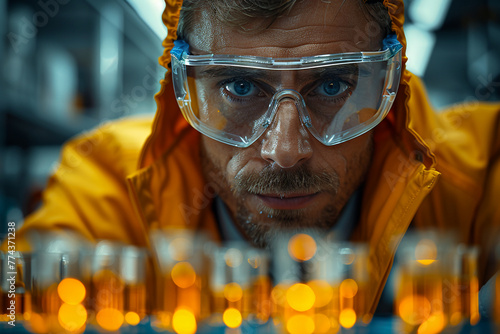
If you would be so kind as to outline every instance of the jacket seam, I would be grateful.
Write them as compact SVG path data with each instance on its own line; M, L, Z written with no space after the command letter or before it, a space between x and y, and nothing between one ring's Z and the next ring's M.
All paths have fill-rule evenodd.
M134 210L139 219L140 226L144 233L145 237L146 245L148 249L151 249L149 238L146 227L146 220L142 211L140 208L139 200L137 196L137 192L135 191L135 187L131 180L127 178L126 180L127 186L133 207Z

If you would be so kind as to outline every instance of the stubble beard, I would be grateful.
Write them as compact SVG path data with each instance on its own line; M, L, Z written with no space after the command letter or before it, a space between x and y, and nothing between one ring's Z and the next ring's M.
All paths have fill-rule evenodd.
M343 183L335 171L314 173L304 166L291 170L275 169L270 165L258 173L246 174L238 174L232 186L227 175L206 153L202 146L201 153L201 159L204 175L209 184L213 185L217 193L226 204L235 203L235 212L230 212L236 226L246 239L255 246L261 248L269 248L275 240L284 234L290 235L306 230L323 234L334 226L341 210L354 190L360 185L361 179L351 190L346 192L346 179ZM245 197L251 194L268 193L284 193L299 190L306 190L311 192L320 191L328 193L331 198L331 204L326 205L312 220L307 210L278 210L263 206L257 210L249 210L246 204Z
M207 152L202 142L200 150L202 170L206 181L215 188L215 192L219 195L228 208L236 226L246 239L256 247L269 248L275 240L284 234L289 235L306 230L323 235L335 225L343 208L352 194L359 188L364 181L371 163L374 148L372 133L368 133L369 138L366 147L353 157L346 167L346 175L341 178L335 170L315 172L305 165L290 169L282 169L272 165L267 166L259 172L253 173L238 173L232 186L229 181L229 177L223 168L217 164ZM301 190L308 194L320 191L329 195L331 200L312 220L310 210L278 210L263 206L255 210L250 210L246 204L245 198L253 194L278 193L294 192ZM230 202L235 209L231 211Z
M239 228L247 238L255 247L264 248L271 248L272 244L283 235L292 235L303 232L312 233L317 232L318 235L324 234L334 223L337 219L339 213L333 205L329 205L322 211L321 216L313 222L305 222L305 215L301 212L289 212L289 210L270 210L274 212L270 214L261 213L257 214L250 213L245 205L238 201L236 216L236 221ZM270 223L261 221L263 214L265 219L274 220Z
M316 217L312 218L310 210L303 209L295 210L283 210L275 209L264 206L260 207L255 210L250 210L245 202L245 196L270 193L279 194L285 194L289 192L301 191L305 193L328 193L332 199L337 197L339 186L339 178L336 172L330 173L324 172L314 173L304 165L290 170L276 169L274 165L269 165L258 173L242 174L237 176L231 190L231 195L236 201L236 210L235 217L236 223L240 230L256 247L267 248L272 245L273 241L284 234L291 235L306 230L312 232L313 230L324 231L328 230L337 219L339 211L333 204L325 206ZM221 192L221 197L224 201L227 194Z

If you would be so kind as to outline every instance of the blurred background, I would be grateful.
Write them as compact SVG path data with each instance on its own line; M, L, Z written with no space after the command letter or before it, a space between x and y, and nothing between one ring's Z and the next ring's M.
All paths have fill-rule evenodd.
M166 71L158 65L157 59L162 53L161 41L166 33L161 21L164 0L0 0L0 34L4 37L0 46L0 237L6 230L6 223L13 220L19 228L24 217L37 208L48 177L57 166L61 145L71 137L113 119L141 114L154 114L156 108L153 96L159 89L159 81ZM431 101L438 110L454 103L465 101L500 101L500 0L406 0L406 4L409 69L423 78L428 88Z

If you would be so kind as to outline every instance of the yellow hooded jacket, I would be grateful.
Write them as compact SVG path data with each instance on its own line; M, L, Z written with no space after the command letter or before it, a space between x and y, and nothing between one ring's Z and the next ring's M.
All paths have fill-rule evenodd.
M500 191L500 137L496 131L500 125L500 106L475 101L456 106L445 112L437 114L430 105L421 81L409 72L404 70L397 98L389 115L375 130L375 147L373 161L366 180L360 218L353 239L368 242L370 246L369 262L371 274L367 311L374 312L391 267L396 249L403 235L411 224L417 227L433 227L458 231L461 240L470 244L482 244L487 250L493 241L483 239L495 225L500 225L500 212L498 202ZM169 71L161 82L161 91L156 95L157 111L154 120L147 118L131 118L109 123L66 144L63 149L60 167L50 179L43 197L43 206L26 219L24 226L17 234L17 249L22 250L30 248L25 238L28 232L38 229L72 229L91 240L108 239L149 247L148 231L155 227L173 226L208 230L217 241L219 237L211 204L214 195L207 186L200 172L199 135L183 118L175 100ZM165 0L166 6L163 18L169 33L163 44L165 51L159 62L168 69L182 0ZM402 27L404 19L403 0L383 0L392 18L392 28L406 49L406 41Z

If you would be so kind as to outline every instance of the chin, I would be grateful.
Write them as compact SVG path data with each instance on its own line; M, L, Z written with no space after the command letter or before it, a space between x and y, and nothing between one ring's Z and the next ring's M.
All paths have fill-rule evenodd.
M336 223L338 216L338 211L332 206L328 206L315 215L308 210L277 210L271 209L259 211L257 214L252 214L245 208L239 208L236 218L236 223L249 242L255 246L261 248L271 248L275 240L286 235L291 235L305 231L321 235L325 235Z

